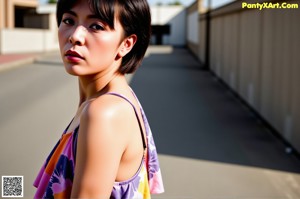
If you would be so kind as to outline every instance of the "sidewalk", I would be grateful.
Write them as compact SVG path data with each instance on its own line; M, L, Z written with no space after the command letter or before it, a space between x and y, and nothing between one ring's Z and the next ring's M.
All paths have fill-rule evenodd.
M31 53L24 53L4 54L0 54L0 72L3 71L11 69L28 64L35 62L35 61L40 62L49 62L53 63L56 62L59 64L61 64L62 63L58 51L49 51L51 52Z
M133 79L131 85L138 96L144 108L152 129L158 150L166 192L162 195L154 198L169 199L300 199L300 161L295 156L286 154L283 142L272 135L246 107L236 99L234 95L213 76L210 72L202 70L196 59L185 49L165 47L155 49L151 47L149 56L145 60L142 67L138 70Z
M0 57L0 72L6 70L16 67L26 64L34 62L35 58L40 55L37 53L21 53L19 54L1 54Z

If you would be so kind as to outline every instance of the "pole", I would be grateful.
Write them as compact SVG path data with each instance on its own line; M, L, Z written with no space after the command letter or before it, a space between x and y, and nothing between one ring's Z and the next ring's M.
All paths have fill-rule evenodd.
M209 70L210 70L210 38L211 30L210 32L211 26L211 14L212 0L208 0L207 6L206 19L206 33L205 50L205 60L204 69Z

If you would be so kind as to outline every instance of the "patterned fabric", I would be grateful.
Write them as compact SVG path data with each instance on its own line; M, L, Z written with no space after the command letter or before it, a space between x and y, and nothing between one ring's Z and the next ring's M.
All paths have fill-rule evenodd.
M74 170L76 167L75 156L76 158L76 146L79 126L72 132L67 132L65 130L61 138L55 146L42 167L33 185L37 188L34 198L70 198L74 174ZM110 199L149 199L151 198L150 194L156 194L164 192L164 189L158 159L156 148L148 121L142 108L139 102L139 104L146 132L147 139L147 157L142 159L140 167L135 175L129 180L122 182L115 182L113 188ZM114 95L120 96L128 101L132 104L128 99L123 96L114 93Z

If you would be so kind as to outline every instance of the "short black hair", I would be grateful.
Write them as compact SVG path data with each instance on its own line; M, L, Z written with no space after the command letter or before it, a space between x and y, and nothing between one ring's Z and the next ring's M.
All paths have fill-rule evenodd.
M129 73L133 73L141 64L149 44L151 35L151 18L150 9L147 0L88 0L91 10L112 29L114 29L114 20L117 16L124 30L124 37L127 37L133 34L137 35L137 40L131 51L127 55L123 57L121 65L119 71L123 74ZM70 10L77 3L82 0L58 0L57 7L56 17L58 26L60 26L62 19L63 14Z

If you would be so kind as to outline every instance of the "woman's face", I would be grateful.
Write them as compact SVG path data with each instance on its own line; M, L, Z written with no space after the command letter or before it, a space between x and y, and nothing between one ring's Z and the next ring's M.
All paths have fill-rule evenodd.
M121 41L123 33L123 29L119 21L115 19L114 30L110 29L108 25L95 16L95 15L90 9L88 1L82 0L73 7L70 11L63 14L61 23L59 27L58 33L60 49L62 58L67 72L73 75L80 76L91 75L113 69L117 70L121 62L119 58L118 53L121 48Z

